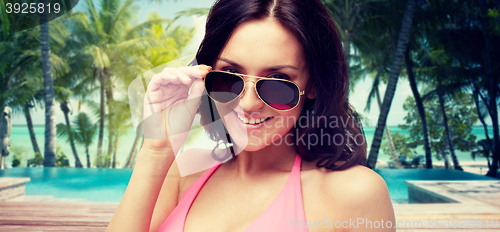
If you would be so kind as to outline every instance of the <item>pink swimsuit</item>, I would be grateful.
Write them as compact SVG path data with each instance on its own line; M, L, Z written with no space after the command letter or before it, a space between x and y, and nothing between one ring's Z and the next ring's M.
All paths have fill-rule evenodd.
M302 198L301 187L301 178L300 174L301 170L301 157L297 155L290 175L284 187L277 197L263 213L245 229L245 232L263 232L267 231L294 232L308 232L304 222L306 222ZM171 213L158 231L161 232L183 232L187 214L191 206L199 192L208 179L220 165L220 163L205 172L197 181L193 183L189 189L185 192L177 206Z

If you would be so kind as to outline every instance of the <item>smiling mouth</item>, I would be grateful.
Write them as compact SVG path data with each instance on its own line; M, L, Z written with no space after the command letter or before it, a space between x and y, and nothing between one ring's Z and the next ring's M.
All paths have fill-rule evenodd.
M271 116L264 118L253 119L249 119L235 112L239 120L246 124L253 125L257 125L262 123L270 119L274 118L275 117Z

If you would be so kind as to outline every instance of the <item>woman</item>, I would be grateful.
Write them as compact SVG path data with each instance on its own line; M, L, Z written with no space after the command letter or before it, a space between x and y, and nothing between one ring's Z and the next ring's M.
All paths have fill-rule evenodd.
M176 152L185 139L185 135L167 139L145 139L127 189L107 231L356 231L373 230L394 231L394 214L385 182L375 172L363 166L366 158L366 146L361 126L355 113L347 101L348 85L347 68L342 49L333 21L320 1L286 0L219 0L213 6L207 20L206 34L196 56L198 62L204 65L175 69L165 69L162 73L155 75L148 86L148 100L154 112L152 117L161 113L166 123L151 122L145 133L167 133L167 137L180 131L187 131L197 110L212 140L233 143L222 156L232 154L233 158L206 171L181 178L175 159ZM225 130L212 128L209 123L220 119L224 122ZM189 150L184 153L204 153L221 158L220 153L212 151ZM211 100L196 100L205 89Z

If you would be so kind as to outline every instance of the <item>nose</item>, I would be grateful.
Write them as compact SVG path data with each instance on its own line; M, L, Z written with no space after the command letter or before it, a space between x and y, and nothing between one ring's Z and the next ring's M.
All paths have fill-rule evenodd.
M261 100L257 94L255 86L255 81L252 81L248 80L246 81L245 82L245 89L241 96L240 97L240 103L242 107L245 112L251 112L261 108L265 105L263 101Z

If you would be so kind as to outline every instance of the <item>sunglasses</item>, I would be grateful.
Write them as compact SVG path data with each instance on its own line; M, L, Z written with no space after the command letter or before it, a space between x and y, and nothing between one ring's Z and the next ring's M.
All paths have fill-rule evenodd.
M286 111L294 109L298 105L301 95L304 95L304 91L300 91L299 86L294 82L288 80L263 77L259 77L236 73L232 73L223 71L210 71L204 79L205 88L209 97L219 103L228 103L236 99L244 92L246 82L242 77L253 77L258 79L257 81L253 81L257 95L266 105L274 109L282 111Z

